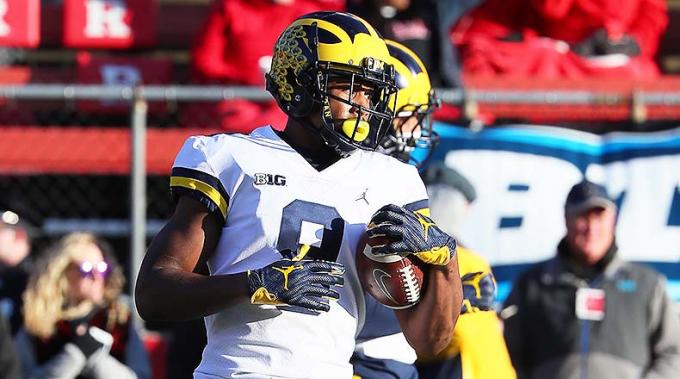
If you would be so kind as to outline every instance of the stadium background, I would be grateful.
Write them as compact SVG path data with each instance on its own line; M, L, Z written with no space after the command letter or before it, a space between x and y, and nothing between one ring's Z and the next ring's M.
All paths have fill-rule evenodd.
M40 17L36 20L30 14L7 21L34 31L20 37L23 46L1 37L0 65L0 208L12 208L32 225L34 254L60 235L76 230L92 230L112 242L129 278L134 277L134 262L139 259L140 241L135 245L131 223L135 209L147 222L139 232L145 245L172 212L173 205L168 192L168 171L181 142L190 134L220 132L220 125L193 105L231 98L241 98L267 101L268 95L258 88L194 86L190 78L190 51L193 39L208 15L210 0L188 0L126 1L132 10L147 15L142 22L130 26L135 37L127 42L83 41L71 34L78 20L77 12L66 12L62 1L18 0L0 0L0 5L22 3L33 13L39 8ZM649 133L676 128L680 117L680 33L680 0L670 0L668 4L670 23L661 42L658 62L665 75L651 82L616 80L524 81L520 80L465 78L466 90L439 88L445 108L438 114L438 129L453 125L473 131L488 130L510 124L550 125L600 134L616 131ZM133 202L133 162L144 157L145 167L139 166L137 188L145 194ZM677 266L671 263L662 270L673 279L680 278ZM498 273L508 282L517 271L500 266ZM133 148L133 135L146 139L145 149ZM141 134L132 134L135 123ZM680 259L679 253L665 261ZM151 325L151 329L162 329L162 325ZM680 231L674 228L675 240Z

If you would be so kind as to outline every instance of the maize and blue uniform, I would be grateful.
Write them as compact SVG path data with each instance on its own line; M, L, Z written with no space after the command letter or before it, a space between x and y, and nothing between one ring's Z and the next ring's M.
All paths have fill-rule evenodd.
M435 379L516 379L516 375L504 339L500 320L493 308L489 309L495 299L495 281L488 262L479 254L459 245L457 251L460 276L463 278L464 292L463 311L457 320L451 341L445 349L435 356L418 356L418 370L421 377Z
M337 261L346 266L344 287L339 288L340 301L331 303L330 312L315 314L269 305L253 305L248 298L205 318L208 340L201 361L194 374L194 378L216 378L237 376L245 378L276 377L317 378L352 377L350 360L357 335L365 316L365 298L356 272L355 255L372 214L385 204L395 204L414 209L427 207L427 194L415 168L379 153L358 150L321 171L316 170L268 126L256 129L249 135L190 136L179 153L172 168L171 187L174 196L191 196L206 205L224 224L218 244L208 263L211 275L239 273L266 266L284 257L281 252L297 251L301 244L311 246L306 257Z

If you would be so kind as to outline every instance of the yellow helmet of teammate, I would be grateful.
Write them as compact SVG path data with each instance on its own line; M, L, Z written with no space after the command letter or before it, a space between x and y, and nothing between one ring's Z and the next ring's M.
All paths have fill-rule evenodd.
M280 36L274 48L271 69L266 76L267 89L273 96L282 110L289 116L310 127L309 116L319 111L322 126L319 131L326 144L344 157L355 149L375 149L380 141L390 128L393 115L396 88L394 84L394 67L389 63L390 56L384 41L372 26L362 19L352 14L339 12L315 12L300 17L287 27ZM349 120L335 120L331 114L329 98L346 103L358 110L358 118ZM369 106L362 106L352 101L355 83L373 88ZM341 81L349 83L351 89L347 99L330 95L328 87L330 81Z
M411 50L405 46L394 41L385 40L395 69L395 83L398 89L396 97L396 111L394 124L385 138L380 142L384 153L394 156L402 161L420 166L431 154L439 139L432 126L432 113L441 105L432 88L428 73L420 58ZM427 149L426 158L421 161L415 161L411 154L415 148L422 148ZM414 122L405 122L413 117Z

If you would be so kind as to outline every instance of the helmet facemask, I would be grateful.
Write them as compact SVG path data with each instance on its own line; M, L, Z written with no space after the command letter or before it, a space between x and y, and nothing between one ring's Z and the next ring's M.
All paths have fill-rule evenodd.
M431 156L433 151L439 142L439 137L433 128L432 115L440 105L440 101L435 95L432 89L429 93L429 98L428 103L419 105L407 104L401 107L395 114L394 125L381 143L381 149L383 153L391 155L404 162L420 167L426 163ZM427 151L425 157L419 160L412 156L414 149L424 149ZM404 130L404 126L408 120L413 117L417 121L408 131Z
M394 74L391 66L378 70L371 68L377 64L369 58L362 62L361 67L352 66L329 62L321 62L318 72L318 90L320 102L321 134L327 144L331 147L341 156L346 156L357 148L365 150L375 150L379 143L390 129L394 114L391 109L394 109L396 88L391 82ZM354 110L353 115L357 118L339 119L334 118L331 105L331 101L342 103ZM363 105L354 101L357 90L369 92L367 105ZM332 90L338 86L346 88L345 94L339 95L333 94Z

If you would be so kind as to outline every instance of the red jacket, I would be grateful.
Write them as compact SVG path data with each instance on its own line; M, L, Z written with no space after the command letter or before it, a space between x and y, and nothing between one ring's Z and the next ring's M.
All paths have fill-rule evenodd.
M665 0L486 0L483 4L461 19L452 31L452 41L460 48L465 73L471 74L515 74L551 77L573 77L613 73L617 75L654 76L658 71L653 61L660 37L669 22ZM608 67L598 66L569 50L569 45L578 43L589 37L598 29L605 29L614 40L626 33L634 38L640 47L642 54L631 59L625 67ZM518 42L501 40L513 35L522 39Z
M267 57L271 56L275 42L282 31L296 18L307 13L323 10L344 10L344 0L294 0L288 5L279 4L271 0L216 0L206 23L197 38L193 50L193 68L199 79L231 84L252 85L264 85L264 67L268 68L269 64Z

